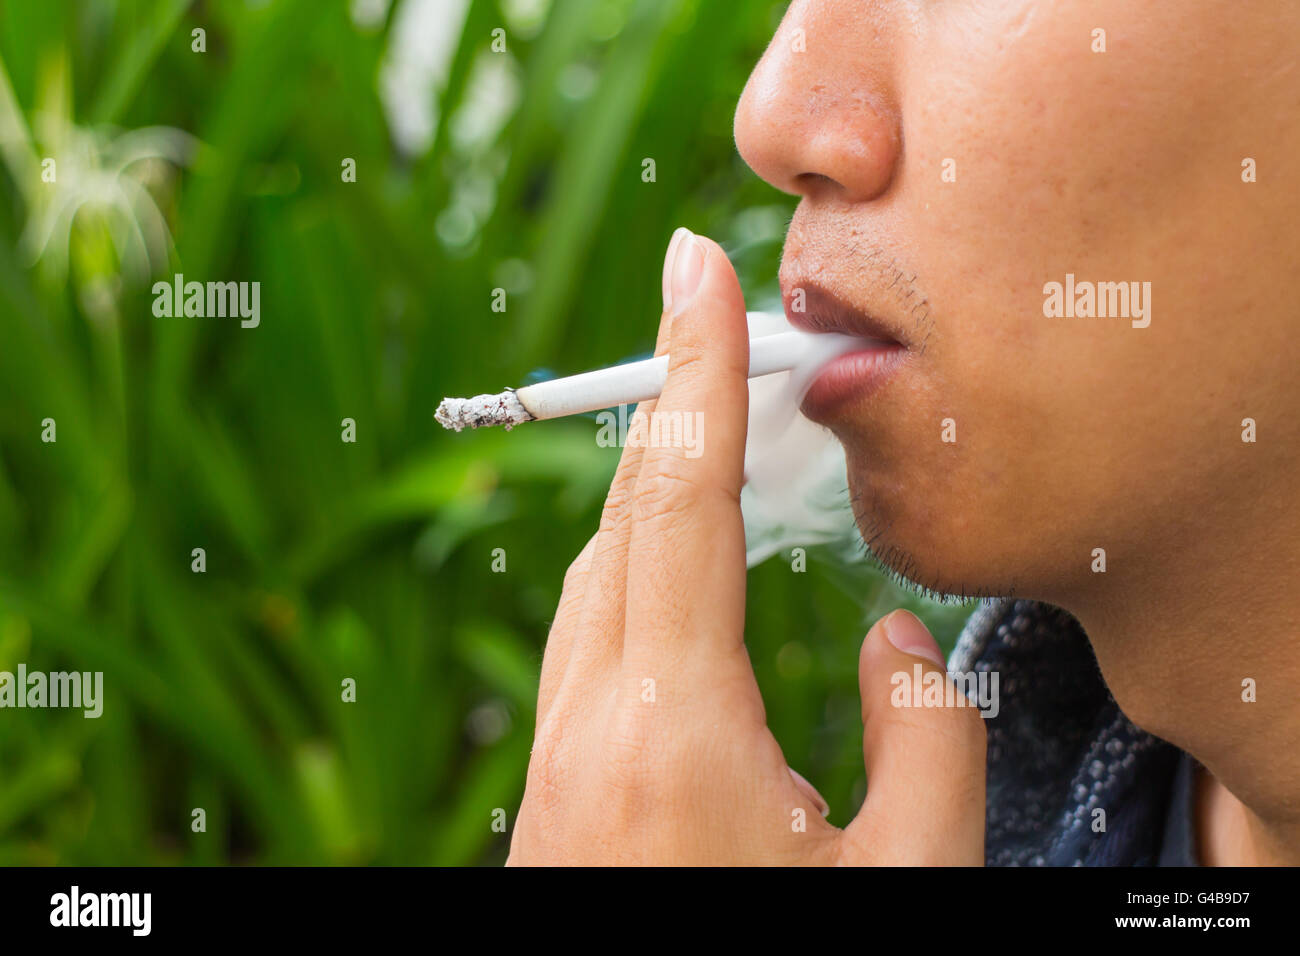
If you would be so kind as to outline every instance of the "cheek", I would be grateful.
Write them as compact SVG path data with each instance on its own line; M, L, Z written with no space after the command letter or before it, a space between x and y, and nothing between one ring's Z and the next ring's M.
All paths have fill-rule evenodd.
M888 215L894 231L924 270L937 325L925 358L926 395L919 396L932 422L952 413L969 434L980 433L990 457L1043 453L1042 468L1067 480L1078 465L1070 456L1070 430L1117 442L1115 454L1123 456L1127 439L1140 440L1124 413L1133 407L1133 382L1156 388L1170 384L1158 353L1167 342L1161 330L1132 330L1120 319L1061 320L1044 316L1044 285L1072 275L1095 282L1152 282L1168 318L1196 307L1179 276L1179 230L1168 225L1186 212L1186 155L1195 125L1177 92L1185 80L1161 82L1162 72L1176 72L1183 57L1166 53L1166 62L1150 62L1170 45L1166 37L1144 44L1149 27L1121 8L1107 9L1107 53L1093 53L1091 31L1098 13L1066 0L1058 4L990 3L939 4L903 60L904 157ZM1133 81L1134 56L1146 57L1145 85ZM976 477L956 468L948 479Z
M970 2L937 4L899 61L905 147L898 192L928 245L926 251L966 278L978 271L1004 289L1003 303L1030 308L1041 305L1041 284L1068 271L1131 264L1131 251L1145 243L1153 223L1190 212L1183 197L1205 162L1214 116L1190 105L1194 97L1211 97L1194 57L1145 19L1139 5L1059 0L1051 5L1012 0L1001 3ZM1092 31L1099 21L1107 24L1106 53L1094 53Z
M1266 340L1267 321L1233 328L1226 348L1224 322L1260 310L1259 291L1293 270L1297 256L1290 191L1267 204L1243 193L1239 174L1243 143L1300 140L1300 132L1278 131L1277 110L1249 113L1255 90L1248 44L1233 44L1208 17L1190 18L1176 33L1140 4L1065 0L1053 4L938 0L899 59L903 155L888 195L863 214L863 227L922 272L935 329L913 375L843 426L853 491L871 526L939 573L967 579L1010 580L1033 554L1039 567L1087 568L1076 559L1103 538L1137 548L1186 507L1189 475L1197 475L1203 495L1233 484L1224 457L1223 405L1261 407L1282 389L1292 339ZM1067 273L1087 282L1150 282L1150 327L1136 330L1124 317L1052 318L1044 315L1044 283L1065 281ZM1107 52L1093 53L1092 27L1107 27ZM957 442L942 442L943 419L954 419ZM1205 209L1214 209L1216 230L1205 229ZM1271 159L1283 169L1300 150Z

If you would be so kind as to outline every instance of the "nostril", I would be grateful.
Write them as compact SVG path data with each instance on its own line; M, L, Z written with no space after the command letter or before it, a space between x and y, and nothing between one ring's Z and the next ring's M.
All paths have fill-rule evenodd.
M842 188L840 183L825 174L810 172L805 172L795 175L795 181L799 187L799 191L803 193L825 189L835 189Z
M813 201L851 200L855 198L844 183L830 175L814 172L804 172L795 175L791 181L790 191Z

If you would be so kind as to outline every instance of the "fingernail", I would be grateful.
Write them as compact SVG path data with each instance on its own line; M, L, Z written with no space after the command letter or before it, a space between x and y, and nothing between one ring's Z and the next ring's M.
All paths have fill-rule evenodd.
M889 614L882 622L886 638L895 648L901 652L930 660L942 667L947 665L936 641L922 622L911 612L900 609Z
M822 817L828 817L830 810L829 805L813 785L805 778L792 768L788 768L789 772L802 791L814 801L815 807Z
M663 312L669 312L672 304L672 286L673 266L677 249L683 237L690 234L686 228L680 226L673 233L667 248L663 265L662 280Z
M688 231L682 238L674 252L671 283L672 310L674 315L680 313L690 302L698 288L702 277L705 250L703 246L693 234Z

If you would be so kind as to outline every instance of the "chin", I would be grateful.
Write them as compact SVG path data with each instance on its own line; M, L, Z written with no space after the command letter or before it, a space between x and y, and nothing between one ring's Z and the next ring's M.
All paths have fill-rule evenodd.
M1020 595L1012 568L998 568L987 554L974 554L960 542L981 542L997 536L994 529L974 529L964 518L945 512L940 505L957 500L951 491L937 492L926 487L928 483L886 479L850 458L849 480L850 498L855 520L865 550L897 584L936 601L951 602Z

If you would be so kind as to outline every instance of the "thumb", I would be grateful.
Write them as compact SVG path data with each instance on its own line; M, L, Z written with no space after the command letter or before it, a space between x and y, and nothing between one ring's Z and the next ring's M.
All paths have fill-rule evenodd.
M980 712L948 677L938 645L921 621L908 611L898 609L876 623L865 638L860 655L859 676L864 728L863 748L868 784L867 799L845 833L846 862L905 865L982 865L985 816L985 730Z

